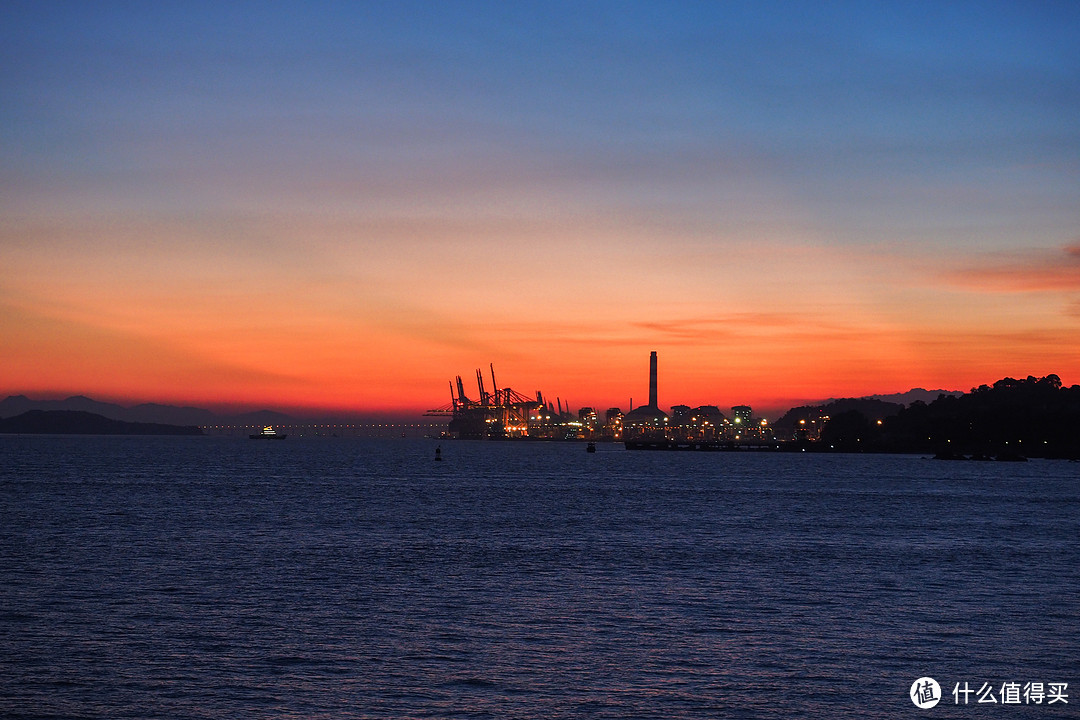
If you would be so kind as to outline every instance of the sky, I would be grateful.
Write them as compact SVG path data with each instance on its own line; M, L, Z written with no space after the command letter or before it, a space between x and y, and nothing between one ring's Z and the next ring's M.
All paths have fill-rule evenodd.
M180 403L204 406L412 413L450 403L450 379L460 374L475 399L475 369L494 367L499 385L581 406L629 408L647 401L649 351L658 351L660 405L747 404L773 413L805 401L925 388L964 390L1008 376L1058 374L1066 385L1080 383L1080 7L1076 2L274 2L7 2L0 6L0 394Z

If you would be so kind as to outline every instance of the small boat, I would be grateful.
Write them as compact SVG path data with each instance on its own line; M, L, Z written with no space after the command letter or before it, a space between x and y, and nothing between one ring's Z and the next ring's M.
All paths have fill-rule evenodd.
M284 433L279 433L271 426L264 426L261 432L256 434L250 434L249 439L285 439L288 435Z
M589 453L595 453L596 451L596 446L595 442L590 441L587 445L586 448L586 452Z

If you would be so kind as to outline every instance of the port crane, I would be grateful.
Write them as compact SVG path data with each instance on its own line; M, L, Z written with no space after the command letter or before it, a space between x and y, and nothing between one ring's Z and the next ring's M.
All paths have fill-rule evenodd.
M493 364L489 364L492 392L486 389L482 370L476 369L478 400L473 400L466 395L464 384L460 375L450 382L451 403L425 412L428 417L451 416L448 432L457 437L477 439L528 437L537 435L537 431L544 425L555 425L563 420L562 402L560 398L558 412L545 404L542 393L538 390L534 399L508 387L498 387Z

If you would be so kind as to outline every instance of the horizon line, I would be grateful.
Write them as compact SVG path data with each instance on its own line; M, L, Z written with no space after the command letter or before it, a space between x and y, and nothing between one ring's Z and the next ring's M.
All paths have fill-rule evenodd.
M81 392L59 391L45 391L36 395L24 391L8 392L0 402L21 398L32 403L55 403L81 399L94 403L114 405L126 410L132 410L144 406L157 406L181 410L192 410L206 412L222 417L231 417L269 413L284 415L297 420L318 421L367 420L385 418L401 419L424 417L432 408L407 408L366 410L322 407L317 406L255 405L215 401L169 401L110 396L94 396ZM953 390L913 387L905 391L853 396L831 396L826 398L793 400L782 410L778 410L777 417L794 408L807 406L824 405L841 400L864 400L906 395L915 392L946 394L967 394L970 390ZM597 405L582 405L578 410L585 408L597 409ZM675 402L668 407L676 407L687 403ZM696 406L707 406L713 403L703 403ZM778 405L766 409L780 409ZM746 403L734 403L733 407ZM572 412L567 404L566 412Z

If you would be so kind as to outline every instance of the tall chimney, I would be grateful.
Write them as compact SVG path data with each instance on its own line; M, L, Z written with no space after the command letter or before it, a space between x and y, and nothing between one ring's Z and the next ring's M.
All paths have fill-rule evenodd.
M650 371L649 394L649 406L654 408L658 407L657 392L657 355L656 351L652 351L650 357Z

